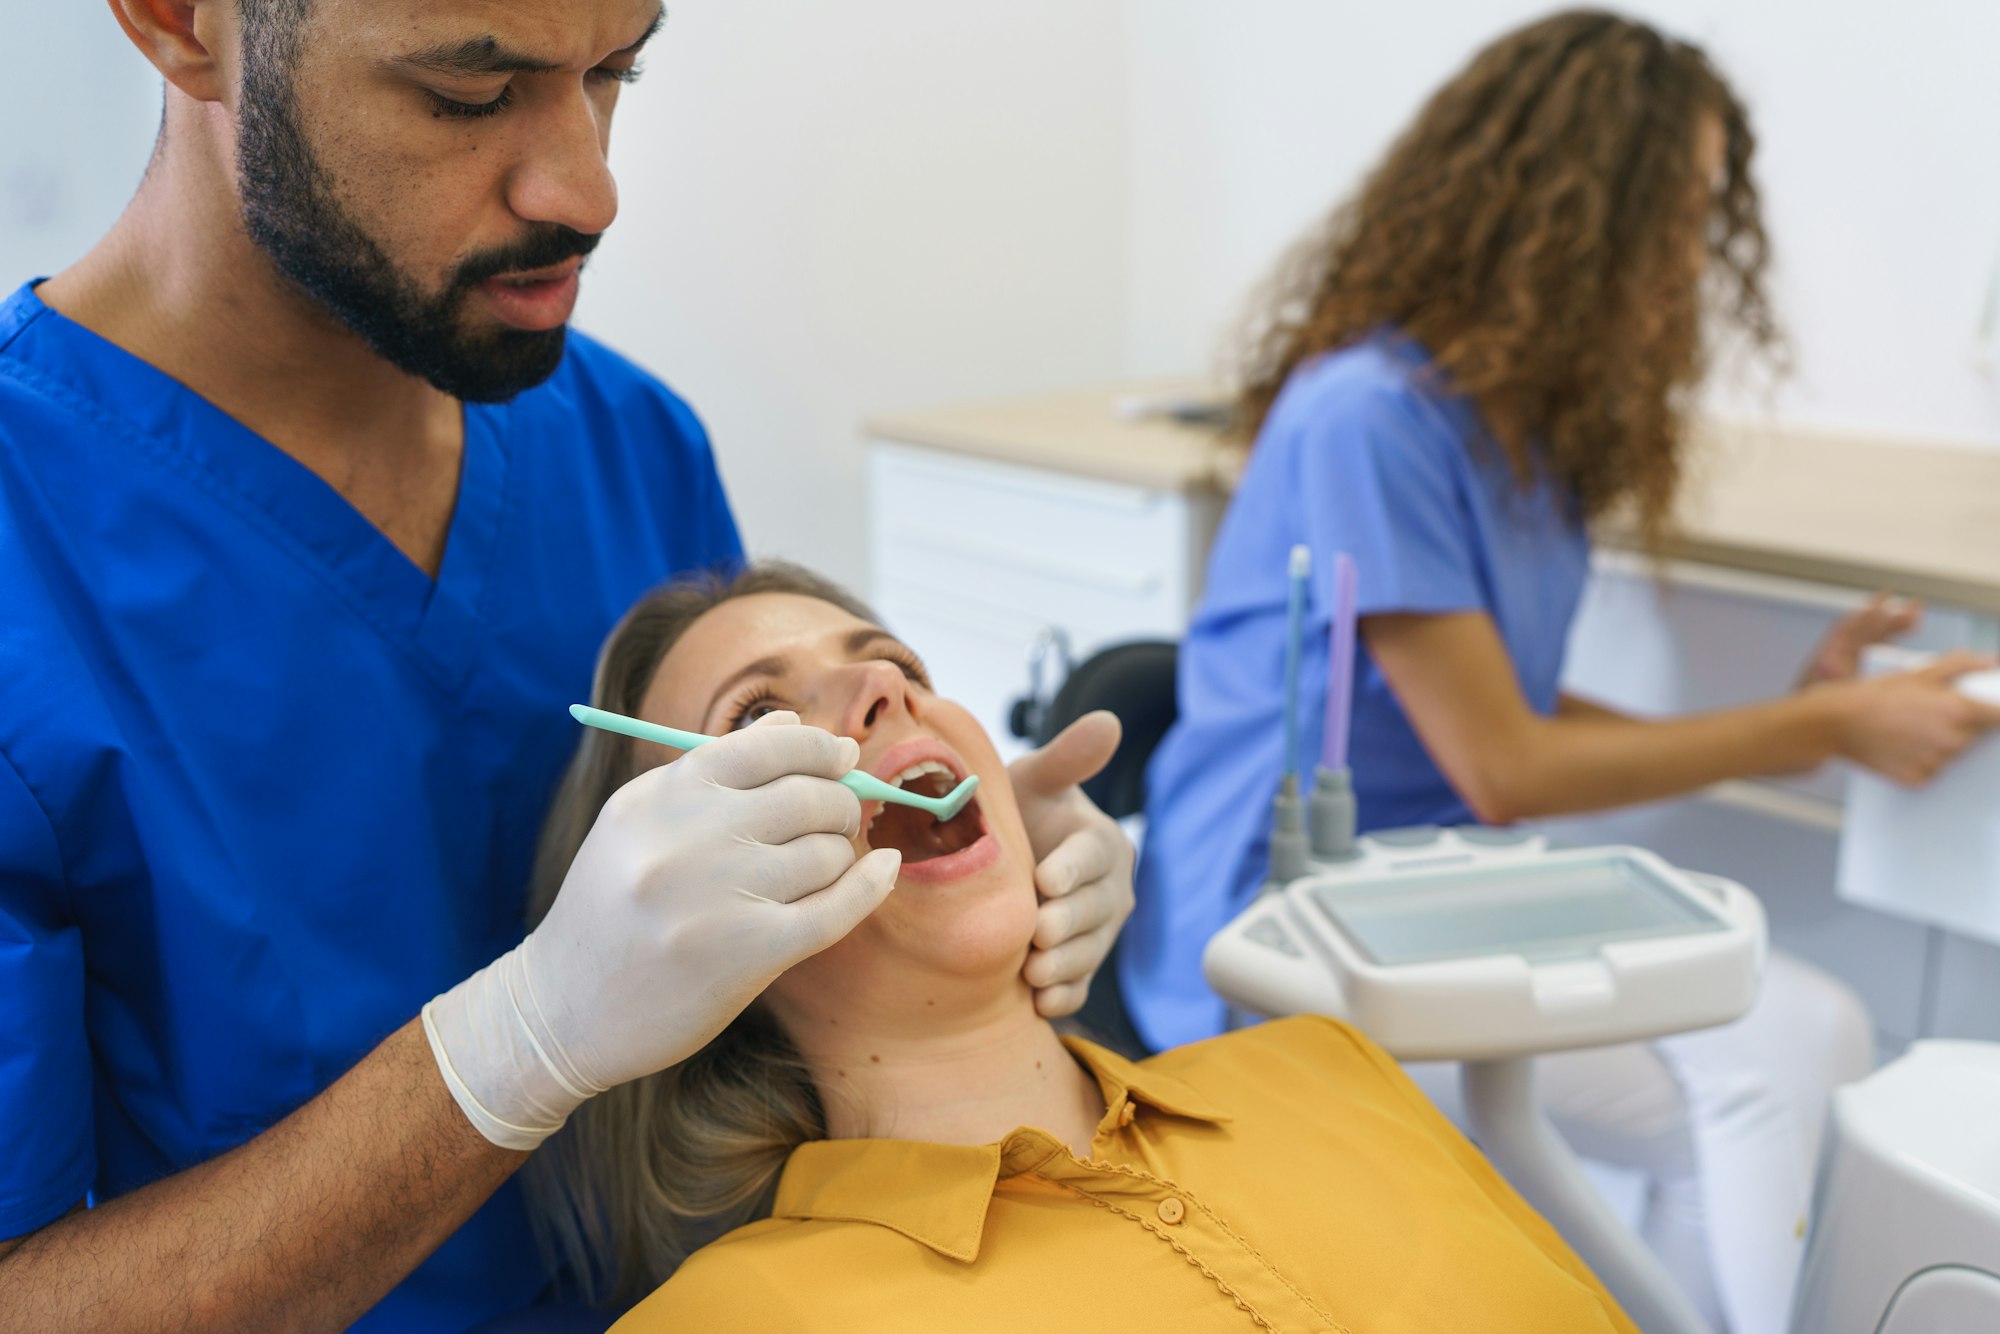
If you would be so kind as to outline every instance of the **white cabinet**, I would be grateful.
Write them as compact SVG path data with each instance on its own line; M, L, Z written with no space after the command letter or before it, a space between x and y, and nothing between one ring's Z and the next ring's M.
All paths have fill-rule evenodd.
M871 599L888 624L924 654L941 691L971 708L1009 754L1019 750L1007 732L1007 711L1027 686L1025 653L1039 630L1064 630L1080 658L1105 645L1137 638L1179 639L1191 612L1219 505L1206 493L1124 484L888 443L875 443L869 453Z
M2000 1038L2000 1007L1980 1004L2000 994L1992 965L2000 950L1843 901L1834 890L1847 776L1838 765L1817 773L1758 783L1731 783L1682 801L1556 823L1559 835L1579 841L1629 841L1652 848L1681 866L1723 874L1752 887L1766 905L1774 943L1841 976L1867 1001L1889 1050L1926 1035ZM1612 552L1599 557L1573 632L1566 685L1581 694L1641 715L1657 716L1749 704L1789 689L1807 656L1836 617L1866 600L1861 591L1700 565L1670 564L1661 568ZM1932 607L1912 645L1932 649L1991 644L1996 628L1992 618L1949 607Z

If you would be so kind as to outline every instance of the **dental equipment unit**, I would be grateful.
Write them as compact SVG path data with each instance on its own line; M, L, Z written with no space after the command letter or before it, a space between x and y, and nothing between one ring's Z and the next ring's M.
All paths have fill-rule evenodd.
M968 776L947 794L933 798L906 790L859 770L851 771L838 780L863 799L906 805L926 812L942 822L958 816L972 798L979 783L977 775ZM719 738L664 726L583 705L572 705L569 712L580 724L686 751L714 741Z
M1280 860L1277 830L1266 891L1208 943L1203 962L1208 982L1232 1005L1262 1014L1321 1013L1348 1019L1398 1059L1458 1059L1471 1131L1490 1160L1584 1257L1646 1334L1706 1334L1706 1327L1646 1247L1607 1206L1534 1099L1533 1057L1545 1053L1647 1039L1730 1022L1753 1004L1766 951L1766 921L1757 899L1734 881L1680 870L1639 847L1562 848L1534 831L1475 827L1387 830L1355 839L1346 750L1353 670L1355 585L1351 561L1335 561L1326 736L1310 802L1310 857ZM1791 1324L1793 1334L1968 1334L2000 1327L2000 1043L1923 1040L1894 1062L1835 1094ZM1848 811L1848 842L1949 842L1958 854L1946 864L1843 847L1842 891L1854 898L1861 883L1914 916L1983 934L2000 882L1969 841L1990 831L1995 768L1962 776L1979 791L1924 800L1863 779ZM1296 664L1302 636L1300 553L1293 552L1286 703L1287 757L1275 817L1297 823ZM1962 680L1967 695L2000 703L2000 672ZM1977 819L1946 820L1945 806L1976 809Z
M1647 1334L1707 1334L1707 1327L1645 1246L1606 1204L1534 1099L1532 1058L1540 1053L1639 1040L1729 1022L1754 1001L1766 947L1764 915L1755 897L1734 882L1679 871L1651 853L1631 846L1562 850L1532 831L1476 828L1383 831L1356 839L1347 749L1355 647L1356 576L1346 556L1335 559L1325 738L1309 803L1299 795L1297 674L1310 556L1300 547L1289 558L1285 771L1273 807L1271 872L1263 894L1207 944L1203 972L1225 1001L1265 1016L1309 1012L1345 1018L1399 1059L1458 1059L1475 1137L1494 1164L1580 1253Z

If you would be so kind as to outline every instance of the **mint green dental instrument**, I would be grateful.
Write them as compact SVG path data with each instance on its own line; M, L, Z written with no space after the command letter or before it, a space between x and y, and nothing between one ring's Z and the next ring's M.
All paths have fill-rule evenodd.
M907 791L859 770L853 770L838 780L862 798L910 806L932 815L940 821L949 820L960 813L971 799L980 781L976 775L967 777L944 797L928 797ZM688 751L719 738L655 724L583 705L571 705L569 711L578 722L591 727Z

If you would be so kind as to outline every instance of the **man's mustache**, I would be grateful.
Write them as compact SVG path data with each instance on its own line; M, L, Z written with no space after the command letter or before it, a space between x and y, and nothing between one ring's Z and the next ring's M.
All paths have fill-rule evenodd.
M504 274L547 268L577 257L588 256L601 240L601 234L586 234L559 224L544 224L505 247L472 256L458 266L451 283L452 290L464 290Z

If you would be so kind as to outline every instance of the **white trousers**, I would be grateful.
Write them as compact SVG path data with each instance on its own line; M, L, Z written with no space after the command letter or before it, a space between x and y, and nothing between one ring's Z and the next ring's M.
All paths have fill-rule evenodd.
M1709 1324L1728 1334L1785 1334L1803 1244L1804 1220L1832 1089L1863 1077L1873 1065L1875 1034L1864 1005L1841 981L1799 960L1773 950L1757 1002L1742 1019L1723 1027L1645 1043L1559 1054L1536 1061L1537 1092L1556 1127L1582 1156L1645 1174L1648 1185L1639 1231ZM1435 1103L1462 1128L1466 1125L1455 1063L1412 1063L1406 1068Z

